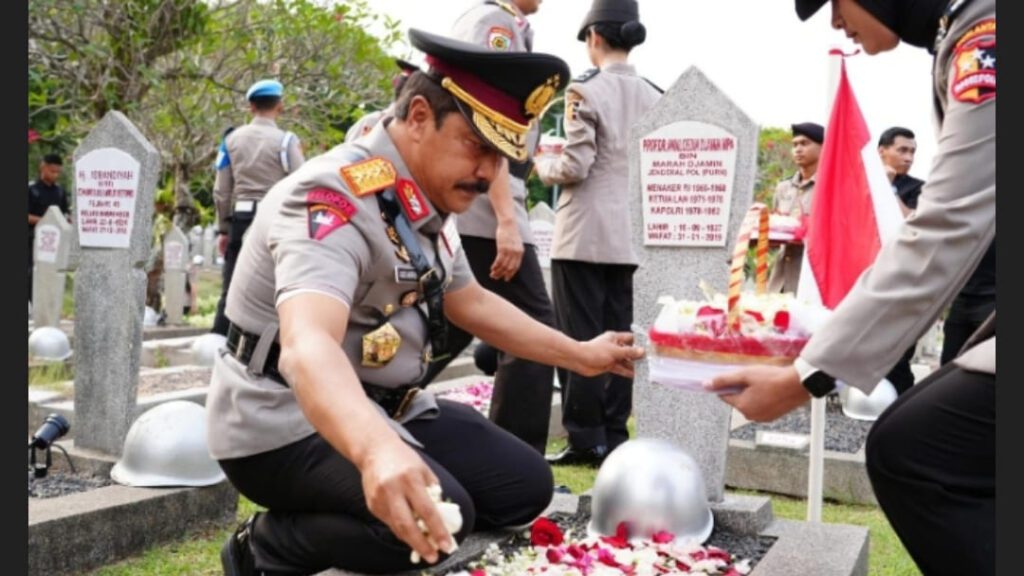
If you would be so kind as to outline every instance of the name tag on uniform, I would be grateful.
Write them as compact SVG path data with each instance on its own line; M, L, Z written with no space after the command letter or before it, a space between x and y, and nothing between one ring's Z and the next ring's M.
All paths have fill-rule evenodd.
M447 221L442 230L442 237L446 247L450 256L454 257L458 252L461 247L461 238L458 232L456 224L456 218L454 215L450 215L447 219Z
M410 267L396 266L394 270L396 283L415 283L419 280L417 274L414 268Z
M254 211L255 205L255 200L237 200L234 205L234 211L236 212L249 213Z

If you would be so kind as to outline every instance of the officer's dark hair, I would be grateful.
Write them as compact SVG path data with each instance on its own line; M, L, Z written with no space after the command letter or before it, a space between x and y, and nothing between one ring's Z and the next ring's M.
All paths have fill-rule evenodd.
M281 98L277 96L257 96L250 99L249 102L259 111L269 111L274 109L281 100Z
M62 166L63 164L62 158L56 154L46 154L43 158L43 164Z
M643 24L637 21L622 22L599 22L589 27L588 33L598 33L611 48L628 52L633 48L643 43L646 38L646 29Z
M915 133L907 128L895 126L888 129L883 132L878 142L878 147L887 147L893 145L897 137L903 137L909 139L915 139Z
M458 112L457 104L453 95L441 86L441 79L432 73L421 71L414 71L405 82L396 103L395 116L400 120L405 121L408 117L411 100L418 95L423 96L427 101L435 117L435 127L440 129L446 116L450 113Z

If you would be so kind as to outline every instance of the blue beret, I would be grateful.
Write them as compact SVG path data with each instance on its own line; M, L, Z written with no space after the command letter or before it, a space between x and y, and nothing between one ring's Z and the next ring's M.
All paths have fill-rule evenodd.
M254 98L263 97L282 97L283 93L283 87L281 83L275 80L260 80L253 84L248 90L245 97L250 101Z

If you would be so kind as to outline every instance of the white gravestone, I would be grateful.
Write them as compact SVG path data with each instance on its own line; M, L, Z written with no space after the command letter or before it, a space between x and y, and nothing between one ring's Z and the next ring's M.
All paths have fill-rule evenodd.
M57 206L50 206L35 227L34 240L33 300L32 319L35 327L58 326L63 306L64 293L74 231L64 215Z
M188 247L188 237L176 226L172 226L163 239L164 283L164 307L169 325L181 325L184 320L183 316L186 303L186 278L190 264Z
M555 211L547 204L539 201L529 212L529 222L538 259L543 274L545 285L550 296L551 293L550 267L551 263L551 252L553 243L555 216Z

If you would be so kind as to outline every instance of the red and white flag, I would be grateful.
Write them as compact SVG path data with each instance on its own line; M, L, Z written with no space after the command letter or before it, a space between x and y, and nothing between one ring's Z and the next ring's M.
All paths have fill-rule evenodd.
M826 131L813 194L807 234L804 238L805 251L797 293L801 299L834 309L851 289L862 272L872 264L882 245L896 234L903 220L902 213L848 79L844 59L841 65L839 82Z

